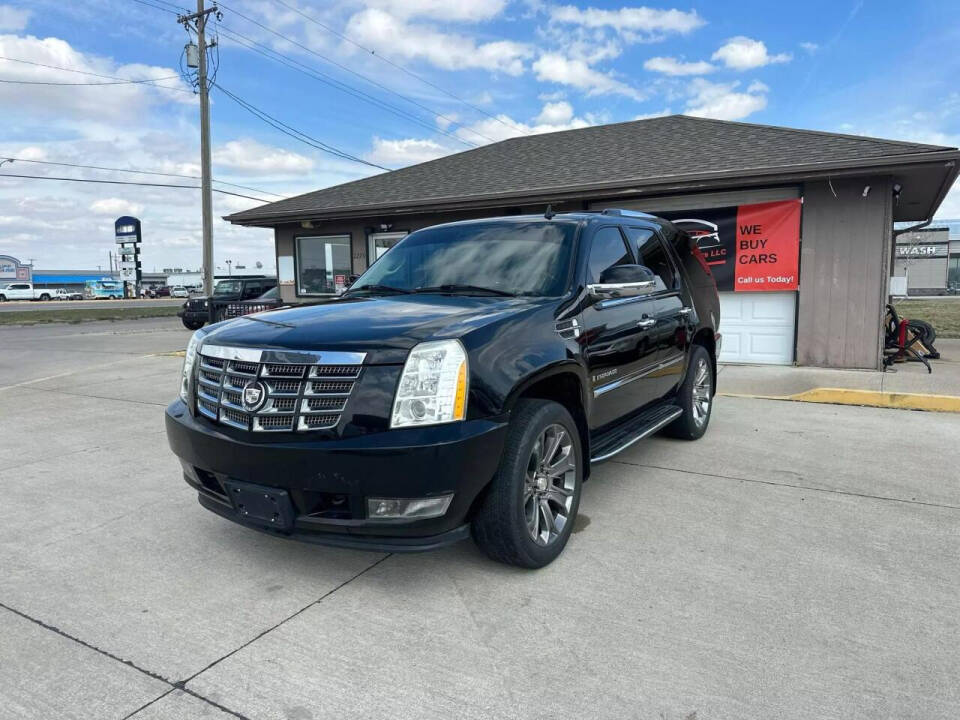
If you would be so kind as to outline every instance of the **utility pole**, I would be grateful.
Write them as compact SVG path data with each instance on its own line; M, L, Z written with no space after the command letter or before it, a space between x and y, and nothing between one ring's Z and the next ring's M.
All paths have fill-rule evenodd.
M179 17L177 21L197 32L197 88L200 100L201 144L202 253L203 259L203 293L208 296L212 295L214 274L212 221L211 154L207 62L206 24L210 14L219 14L218 7L204 9L204 0L197 0L197 13ZM188 52L188 66L190 61Z

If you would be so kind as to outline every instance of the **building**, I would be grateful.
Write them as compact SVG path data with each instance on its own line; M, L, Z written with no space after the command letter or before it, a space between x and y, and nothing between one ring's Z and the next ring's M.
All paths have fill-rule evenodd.
M948 283L948 267L950 252L949 228L945 227L929 227L901 233L896 236L894 277L906 277L907 296L947 294Z
M721 294L724 361L810 365L849 368L880 368L883 341L882 322L894 260L893 222L922 222L932 217L960 171L960 152L957 148L680 116L670 116L510 139L413 166L287 199L228 216L230 223L274 228L279 282L285 302L305 301L335 293L408 232L431 224L473 217L543 212L548 203L557 211L632 208L670 217L692 232L711 261ZM760 257L748 247L755 242L770 242L778 246L768 282L743 287L738 263Z

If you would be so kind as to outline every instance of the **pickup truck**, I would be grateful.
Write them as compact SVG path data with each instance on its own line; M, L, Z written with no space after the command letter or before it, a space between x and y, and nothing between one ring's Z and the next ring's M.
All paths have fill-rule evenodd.
M0 302L6 301L25 300L40 300L45 301L50 300L56 296L55 291L50 289L39 289L34 287L32 283L20 282L13 282L0 287Z
M257 277L255 278L236 278L219 280L214 289L212 298L218 320L226 318L225 311L229 302L254 299L259 297L265 292L277 286L276 278ZM190 297L177 313L186 329L196 330L202 327L210 320L210 299L204 296Z
M463 221L411 233L376 262L343 295L314 305L243 316L196 331L186 349L179 396L165 411L167 438L202 506L246 527L297 540L382 551L412 551L436 548L470 536L494 560L529 568L543 567L560 555L574 527L584 483L595 466L657 431L694 441L708 429L716 385L716 359L721 343L717 286L694 239L665 220L626 210L555 214Z

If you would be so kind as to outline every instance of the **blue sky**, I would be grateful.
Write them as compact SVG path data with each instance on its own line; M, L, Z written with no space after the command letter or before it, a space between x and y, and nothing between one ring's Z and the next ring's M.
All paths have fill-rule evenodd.
M368 162L394 168L524 132L545 132L671 112L952 145L960 145L960 30L955 3L937 2L666 3L544 2L537 0L228 0L215 33L219 38L219 85L310 136ZM0 157L137 168L191 175L198 173L197 104L182 80L173 78L150 84L83 87L0 83L4 122L0 135ZM46 267L105 265L112 219L128 212L144 219L146 268L199 265L199 201L195 191L0 179L0 250ZM0 0L0 56L114 77L138 79L177 77L179 57L187 36L171 11L176 0L86 0L82 2ZM213 124L215 177L285 196L361 177L379 170L314 149L269 127L214 89ZM217 261L272 264L271 233L217 223ZM0 78L44 82L104 82L91 76L0 59ZM138 179L114 173L14 162L0 172L110 179ZM218 194L214 205L218 215L251 206L251 200ZM306 71L301 73L242 46L238 34ZM960 217L960 194L954 190L939 216Z

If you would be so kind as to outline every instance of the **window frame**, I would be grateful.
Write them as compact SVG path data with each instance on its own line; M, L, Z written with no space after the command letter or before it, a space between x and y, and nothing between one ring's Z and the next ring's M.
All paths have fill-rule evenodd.
M639 224L635 225L624 226L626 230L648 230L652 232L651 238L658 242L660 247L663 252L668 264L673 271L675 287L668 289L655 291L647 297L661 297L673 294L680 295L684 284L684 279L677 264L674 260L673 255L668 244L659 228L652 226ZM643 264L639 248L632 248L635 254L637 264Z
M625 247L628 256L635 265L637 261L637 256L622 226L616 223L611 223L602 225L596 228L590 237L590 240L585 250L583 271L584 275L585 285L594 284L600 284L598 276L595 281L591 279L591 269L590 265L592 252L597 235L606 229L613 228L617 230Z
M350 268L348 276L353 273L352 260L352 232L341 232L339 233L329 233L323 234L307 233L295 235L293 238L294 250L293 254L294 266L294 283L295 297L338 297L337 292L325 293L319 293L301 292L301 269L302 265L301 258L301 240L312 239L339 238L346 238L350 256Z

